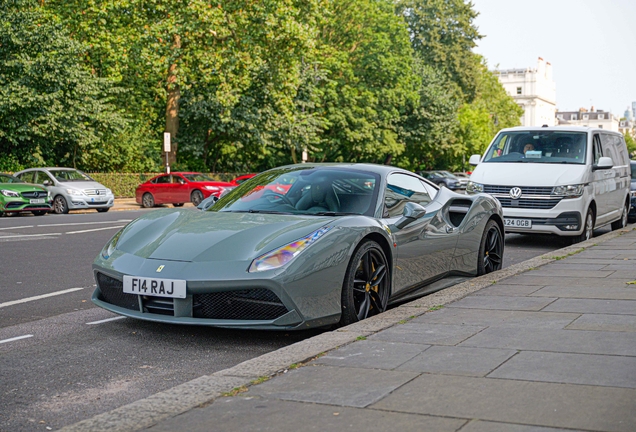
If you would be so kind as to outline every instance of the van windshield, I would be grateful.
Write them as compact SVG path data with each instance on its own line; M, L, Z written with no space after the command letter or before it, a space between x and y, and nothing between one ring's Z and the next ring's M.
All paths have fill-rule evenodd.
M551 131L516 131L502 133L498 135L495 141L488 150L483 162L534 163L579 164L585 164L587 144L585 132Z

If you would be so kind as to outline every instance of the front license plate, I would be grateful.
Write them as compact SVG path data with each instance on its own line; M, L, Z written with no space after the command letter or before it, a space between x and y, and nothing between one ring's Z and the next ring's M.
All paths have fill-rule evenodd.
M532 221L528 219L510 219L506 218L505 220L504 218L504 225L507 227L530 228L532 227Z
M45 200L42 198L38 199L30 199L30 204L40 204L45 203Z
M180 280L164 279L128 276L123 276L123 292L138 295L146 295L173 298L186 298L186 280Z

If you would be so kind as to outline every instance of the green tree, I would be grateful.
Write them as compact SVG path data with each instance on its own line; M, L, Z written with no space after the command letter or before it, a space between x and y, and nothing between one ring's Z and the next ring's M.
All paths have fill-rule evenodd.
M85 47L72 39L60 24L46 16L34 0L5 0L0 6L0 167L10 170L38 164L68 165L87 169L87 155L100 144L103 139L122 129L126 123L110 101L117 91L108 80L95 78L84 65L80 57Z

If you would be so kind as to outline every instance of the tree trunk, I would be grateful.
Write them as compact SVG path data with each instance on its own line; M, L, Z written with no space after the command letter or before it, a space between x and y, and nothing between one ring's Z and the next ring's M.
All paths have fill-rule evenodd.
M179 109L180 89L177 80L177 65L176 60L169 66L166 86L167 92L166 121L165 131L170 133L171 137L171 149L168 155L168 161L170 165L176 163L176 158L178 147L177 137L179 126L179 117L178 119ZM173 39L172 50L178 50L181 48L181 40L179 35L175 34Z

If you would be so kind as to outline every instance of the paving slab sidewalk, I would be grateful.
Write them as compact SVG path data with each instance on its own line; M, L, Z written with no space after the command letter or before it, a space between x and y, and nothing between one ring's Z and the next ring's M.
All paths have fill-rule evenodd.
M636 431L636 252L636 227L631 226L458 285L401 306L376 317L298 343L68 427L64 431L295 431L299 430L436 431L480 432L485 431L543 432L560 431Z

